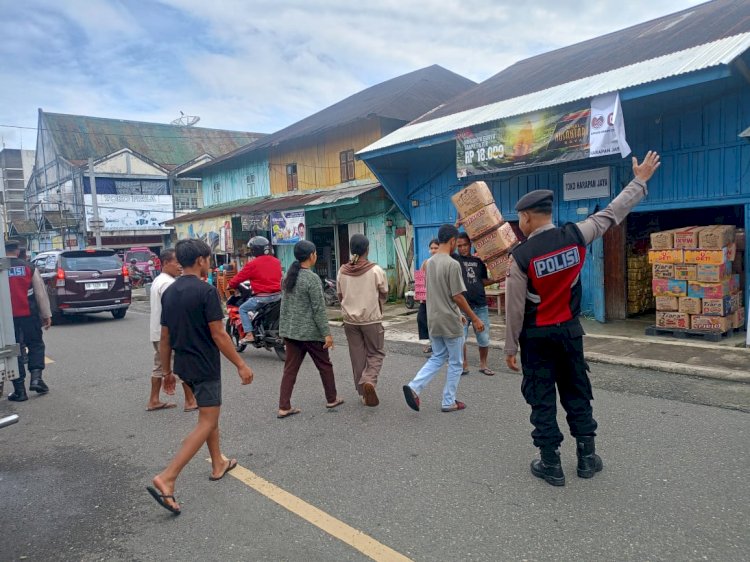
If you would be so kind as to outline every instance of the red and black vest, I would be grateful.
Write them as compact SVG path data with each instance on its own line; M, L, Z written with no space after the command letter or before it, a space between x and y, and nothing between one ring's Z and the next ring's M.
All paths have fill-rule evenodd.
M577 319L581 309L582 285L579 276L585 260L586 247L584 237L577 225L568 223L563 226L547 230L528 239L520 244L512 251L512 255L519 268L526 273L528 280L525 307L524 329L557 326Z
M8 271L13 317L26 317L31 316L32 312L33 290L32 280L34 269L30 264L18 258L10 258L11 266Z

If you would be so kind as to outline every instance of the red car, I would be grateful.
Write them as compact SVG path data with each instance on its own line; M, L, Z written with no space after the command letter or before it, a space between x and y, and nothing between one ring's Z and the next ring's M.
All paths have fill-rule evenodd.
M88 249L84 250L53 251L43 252L34 257L32 262L39 271L46 284L53 316L53 322L59 322L64 315L100 312L110 312L115 319L124 318L131 303L131 287L128 271L113 249Z

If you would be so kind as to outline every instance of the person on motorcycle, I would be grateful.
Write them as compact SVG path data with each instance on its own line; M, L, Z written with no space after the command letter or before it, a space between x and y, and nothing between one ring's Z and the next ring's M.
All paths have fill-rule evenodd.
M140 282L144 280L144 273L137 265L137 259L134 258L130 260L130 264L128 267L128 271L131 282L134 286L139 286Z
M236 290L239 285L246 281L250 282L253 294L249 299L240 306L239 312L245 334L242 343L251 343L254 338L252 332L252 322L249 314L255 311L261 305L271 302L279 301L281 297L281 289L282 269L281 262L272 254L269 240L261 236L252 237L247 245L254 259L250 260L237 275L232 278L228 284L229 289Z

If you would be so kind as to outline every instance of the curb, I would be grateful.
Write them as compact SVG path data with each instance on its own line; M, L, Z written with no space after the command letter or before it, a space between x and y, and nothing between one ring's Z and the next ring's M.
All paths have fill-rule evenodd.
M750 384L750 372L727 369L721 369L660 360L649 360L629 357L615 356L597 352L585 352L585 357L587 361L598 363L653 370L673 374ZM392 337L398 333L391 332L390 337L386 331L386 340L393 342L419 344L413 337ZM504 344L491 342L490 349L504 350ZM336 321L329 321L329 326L342 327L344 322Z

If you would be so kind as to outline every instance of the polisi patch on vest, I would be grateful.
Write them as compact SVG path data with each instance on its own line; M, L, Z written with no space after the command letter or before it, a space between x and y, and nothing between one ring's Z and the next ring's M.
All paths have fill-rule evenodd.
M565 248L554 253L543 257L537 258L533 260L533 266L537 277L540 278L557 273L564 270L577 266L580 262L580 255L578 247L574 246L573 247Z

